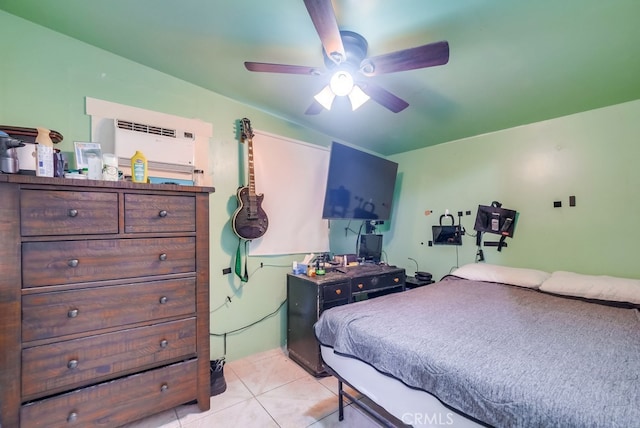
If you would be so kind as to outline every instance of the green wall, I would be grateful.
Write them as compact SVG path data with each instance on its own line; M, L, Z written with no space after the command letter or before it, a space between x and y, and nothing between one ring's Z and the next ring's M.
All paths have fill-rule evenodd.
M404 153L392 157L399 165L401 188L396 193L395 209L389 230L385 233L385 249L390 263L405 267L411 275L416 267L409 257L417 259L420 270L432 272L439 279L455 266L473 262L476 254L475 238L465 236L461 247L427 246L431 236L431 226L439 223L439 217L447 209L456 216L458 211L472 211L472 216L462 216L462 224L471 234L478 204L487 205L499 200L505 208L516 209L520 213L513 239L507 239L508 247L499 252L494 248L483 247L486 262L496 264L536 268L549 271L560 270L640 278L640 264L637 260L637 246L640 241L640 231L634 223L640 212L640 199L637 188L640 183L640 100L631 102ZM570 195L576 195L576 207L569 207ZM562 201L562 208L553 208L553 201ZM496 235L485 234L485 239L495 241ZM426 216L426 210L432 210L433 214Z
M385 234L385 259L414 273L415 264L407 258L417 259L421 270L431 271L438 279L456 265L474 261L476 250L474 238L465 237L463 247L427 247L432 228L444 210L475 212L477 205L497 200L520 213L515 237L501 253L485 247L486 262L516 266L640 277L640 267L635 260L635 244L639 241L640 231L632 224L640 208L636 190L640 174L635 164L640 158L640 100L629 103L396 155L391 158L401 165L392 220L379 229ZM60 147L70 151L74 141L87 141L90 137L90 122L83 105L87 96L171 114L200 119L213 124L209 163L216 192L211 197L211 332L226 332L241 328L275 311L286 297L285 276L295 256L249 258L250 281L243 286L235 276L222 274L222 269L233 265L237 241L228 221L236 207L235 191L240 183L239 146L233 125L238 118L249 117L256 129L326 146L332 138L297 126L211 92L9 15L0 11L0 44L3 54L0 76L0 123L28 127L43 126L61 132L65 138ZM284 345L286 334L285 309L281 308L274 316L243 331L228 335L225 354L229 360ZM355 251L355 233L345 233L346 222L333 222L331 230L331 247L335 253ZM223 356L223 339L212 338L212 358ZM461 223L472 233L473 216L464 216ZM577 207L568 207L568 196L576 195ZM554 200L562 200L563 208L553 208ZM350 228L357 230L360 224L352 223ZM427 209L435 213L425 217Z
M193 85L54 32L0 11L0 45L2 52L0 74L0 124L31 127L41 126L61 132L65 140L58 145L62 150L73 150L73 141L90 141L90 118L85 113L85 96L190 118L199 118L214 125L209 148L213 184L216 190L211 199L211 309L220 308L211 315L211 332L228 332L247 325L278 309L286 297L285 273L289 271L294 256L249 258L249 270L254 272L249 282L243 286L234 275L222 275L222 269L233 265L238 240L229 225L229 220L237 205L235 193L240 183L239 160L239 144L235 137L235 120L245 117L250 118L254 128L295 139L327 146L331 139ZM250 354L284 345L286 338L286 308L281 308L274 316L246 330L227 337L227 358L231 360ZM212 358L220 357L224 354L222 338L212 338ZM231 303L224 304L227 296L231 296Z

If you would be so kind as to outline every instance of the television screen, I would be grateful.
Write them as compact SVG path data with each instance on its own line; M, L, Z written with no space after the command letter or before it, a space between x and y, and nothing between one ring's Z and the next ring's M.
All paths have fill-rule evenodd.
M365 234L361 235L358 253L358 258L364 259L364 261L370 261L375 263L379 263L381 259L382 253L382 243L383 235L377 234Z
M508 237L513 237L518 214L515 210L505 209L500 207L479 205L475 221L474 228L476 231L496 234Z
M329 219L386 220L390 218L392 202L397 172L398 164L386 159L333 141L331 148L324 201L322 219Z

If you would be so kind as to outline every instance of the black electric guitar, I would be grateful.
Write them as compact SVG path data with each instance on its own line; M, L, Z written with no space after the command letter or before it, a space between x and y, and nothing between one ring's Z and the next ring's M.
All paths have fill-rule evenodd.
M237 192L238 207L234 213L232 220L232 228L236 235L243 239L250 240L256 239L262 237L268 229L268 218L265 212L262 208L263 194L256 194L255 185L253 147L253 133L249 119L245 118L241 122L242 127L241 134L241 142L248 141L249 186L240 187Z

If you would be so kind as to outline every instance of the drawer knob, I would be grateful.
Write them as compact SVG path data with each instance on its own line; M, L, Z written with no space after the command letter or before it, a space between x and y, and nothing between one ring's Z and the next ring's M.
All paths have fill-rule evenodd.
M168 302L168 298L166 296L162 296L159 300L159 303L162 304L166 304Z
M342 289L338 289L334 291L337 293L335 294L340 295L342 291L340 290Z
M163 392L167 391L169 387L168 386L166 383L163 383L161 386L160 391Z
M67 314L68 318L76 318L78 316L79 312L79 310L77 309L71 309L73 310L69 310Z
M360 289L362 289L364 286L361 282L357 287Z
M164 340L161 340L160 345L161 348L167 348L168 346L168 341L166 339L162 339Z
M397 283L401 282L400 281L400 279L396 277L395 279L394 277L394 282Z
M163 218L167 216L168 212L166 210L162 210L160 211L159 211L158 215Z
M76 209L69 209L68 212L68 216L71 217L76 217L78 214L78 210Z
M70 412L67 418L67 422L71 423L76 422L78 418L78 414L75 412Z
M165 261L167 258L167 254L165 253L163 253L159 255L159 260L161 261Z
M79 360L73 359L69 361L68 360L67 367L70 369L76 369L78 366L78 361Z
M74 268L78 266L79 262L79 260L77 259L70 259L72 260L68 260L68 266Z

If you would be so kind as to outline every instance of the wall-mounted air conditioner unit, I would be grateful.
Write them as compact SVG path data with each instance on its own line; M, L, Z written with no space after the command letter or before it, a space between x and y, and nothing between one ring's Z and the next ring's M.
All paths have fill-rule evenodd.
M174 172L192 173L194 168L195 142L195 135L191 132L166 128L117 119L114 119L114 126L115 143L114 148L119 164L123 166L130 166L131 157L138 151L142 152L147 159L149 169L156 170Z

